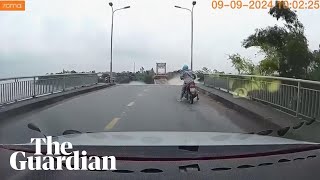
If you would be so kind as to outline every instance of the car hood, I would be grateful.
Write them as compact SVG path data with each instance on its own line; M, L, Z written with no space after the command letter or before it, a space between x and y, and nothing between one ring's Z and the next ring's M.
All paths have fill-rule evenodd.
M251 145L286 144L317 144L315 143L307 142L276 137L251 134L231 133L209 132L153 132L107 132L91 133L73 134L54 137L53 140L61 143L64 142L70 142L74 145L104 146L181 146L208 146L216 145L214 146L237 145Z

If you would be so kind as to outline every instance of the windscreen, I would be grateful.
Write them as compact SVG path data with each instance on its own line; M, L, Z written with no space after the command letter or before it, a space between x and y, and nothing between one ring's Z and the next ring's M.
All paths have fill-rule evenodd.
M319 0L180 0L44 0L20 0L16 1L0 0L0 143L9 145L30 143L32 138L45 138L51 136L53 140L66 139L76 144L90 146L125 145L190 145L194 146L261 145L290 144L316 143L320 142L320 14L320 4Z

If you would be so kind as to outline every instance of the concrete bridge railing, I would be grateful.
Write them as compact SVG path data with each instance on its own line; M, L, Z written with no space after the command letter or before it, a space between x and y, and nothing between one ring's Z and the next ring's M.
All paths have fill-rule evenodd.
M11 103L27 99L46 95L74 89L78 87L90 86L98 83L98 74L62 74L56 75L36 76L20 77L8 78L0 79L0 105Z
M210 87L225 91L232 94L236 97L243 97L248 99L255 100L268 104L282 111L297 117L302 117L310 119L320 119L320 82L298 79L264 76L242 75L235 75L207 74L204 78L204 85Z

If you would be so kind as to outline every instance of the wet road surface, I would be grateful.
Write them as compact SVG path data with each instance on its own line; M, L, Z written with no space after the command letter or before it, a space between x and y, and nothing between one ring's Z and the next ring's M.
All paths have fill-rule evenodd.
M27 128L28 123L33 123L38 126L45 135L50 135L54 136L61 135L66 130L75 130L83 132L122 131L168 131L221 132L255 132L274 128L272 124L261 124L258 120L252 119L233 110L228 108L204 95L200 95L200 100L191 105L187 101L179 102L177 100L179 96L181 87L173 85L118 85L113 87L68 99L57 104L2 122L0 126L0 143L22 143L29 142L32 137L41 137L41 134Z

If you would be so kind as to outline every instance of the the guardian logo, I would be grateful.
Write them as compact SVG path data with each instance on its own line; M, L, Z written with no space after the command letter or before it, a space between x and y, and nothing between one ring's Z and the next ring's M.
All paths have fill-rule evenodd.
M32 138L31 143L35 142L36 150L34 156L30 156L26 158L26 153L21 151L15 152L11 155L10 160L10 164L13 169L18 170L23 170L27 169L32 170L62 170L62 164L69 170L116 170L116 158L113 156L105 156L101 157L95 156L88 156L86 151L81 151L81 158L79 151L72 151L73 147L70 142L64 142L60 144L57 142L52 142L52 137L48 136L47 138ZM45 143L47 148L46 154L41 153L41 142ZM17 157L19 159L27 159L17 161ZM110 169L108 164L110 160Z

